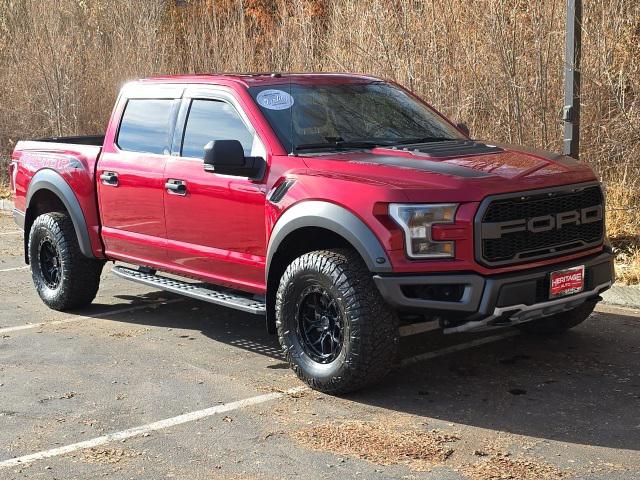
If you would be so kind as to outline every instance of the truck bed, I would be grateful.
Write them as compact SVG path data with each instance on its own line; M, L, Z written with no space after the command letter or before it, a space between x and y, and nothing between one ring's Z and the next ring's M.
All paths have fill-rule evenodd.
M30 187L44 184L56 186L59 191L68 190L67 200L76 202L81 212L77 215L85 222L90 242L90 249L93 256L101 258L103 254L99 234L99 220L95 188L95 172L97 161L102 149L103 136L74 136L72 137L54 137L31 141L22 141L18 142L13 153L11 167L15 208L21 215L26 215L28 196L34 194ZM35 182L36 178L41 183Z
M71 144L86 145L101 146L103 145L105 136L103 135L97 135L93 136L77 136L55 137L44 138L35 140L35 141L40 142L56 143Z

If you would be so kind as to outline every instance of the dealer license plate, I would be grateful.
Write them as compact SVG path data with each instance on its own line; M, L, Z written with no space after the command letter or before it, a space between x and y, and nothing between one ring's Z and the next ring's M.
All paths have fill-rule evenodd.
M585 267L582 265L577 267L551 272L550 277L550 287L549 298L552 299L577 293L584 290L584 273Z

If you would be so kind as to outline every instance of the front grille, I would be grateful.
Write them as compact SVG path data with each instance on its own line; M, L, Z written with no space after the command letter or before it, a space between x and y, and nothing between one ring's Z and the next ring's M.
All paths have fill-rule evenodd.
M477 218L476 254L480 262L489 266L504 265L552 257L588 248L598 244L602 241L604 232L604 219L602 215L596 222L594 217L588 222L577 221L564 224L560 227L546 228L557 221L555 215L567 212L580 212L585 208L603 206L603 198L601 190L597 184L585 187L567 187L489 198L482 203ZM504 221L516 226L511 232L507 227L495 238L483 232L483 226L502 225ZM534 232L523 227L523 223L536 218L547 219L540 222L545 228L536 227Z

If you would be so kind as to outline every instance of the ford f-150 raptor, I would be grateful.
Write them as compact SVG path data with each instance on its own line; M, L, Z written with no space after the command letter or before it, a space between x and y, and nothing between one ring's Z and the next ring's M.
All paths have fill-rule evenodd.
M518 146L493 144L471 139L464 124L454 124L400 85L369 76L338 74L174 75L131 82L122 88L104 136L67 137L18 142L9 167L15 199L14 218L24 230L25 256L41 299L52 309L65 310L87 306L95 297L105 261L118 261L112 272L127 279L265 317L268 330L278 335L285 357L299 377L318 390L335 393L358 389L384 377L396 358L401 321L432 322L447 333L477 331L512 326L537 334L561 333L585 320L614 278L611 249L605 235L603 190L591 168L568 157Z

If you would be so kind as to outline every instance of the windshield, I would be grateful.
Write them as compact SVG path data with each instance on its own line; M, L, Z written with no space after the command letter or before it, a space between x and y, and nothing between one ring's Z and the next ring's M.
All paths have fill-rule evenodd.
M256 87L250 87L249 91L285 148L289 152L327 148L368 148L377 145L392 145L464 138L459 132L428 107L401 89L386 83L378 81L361 84L334 84L314 85L284 84Z

